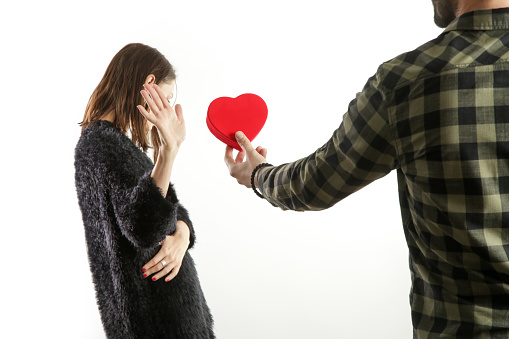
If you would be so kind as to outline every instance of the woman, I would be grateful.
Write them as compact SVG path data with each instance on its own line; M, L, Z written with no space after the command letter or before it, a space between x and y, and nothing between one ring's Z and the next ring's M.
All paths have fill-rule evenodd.
M75 182L84 224L90 265L103 326L108 338L214 338L212 318L201 288L192 258L186 251L193 246L195 238L193 226L186 211L178 201L170 180L173 163L186 133L181 105L172 106L168 103L174 93L176 76L172 66L159 51L143 44L128 44L116 54L90 99L82 123L82 133L75 151ZM155 166L145 153L149 147L149 134L154 152ZM131 140L125 135L129 131Z

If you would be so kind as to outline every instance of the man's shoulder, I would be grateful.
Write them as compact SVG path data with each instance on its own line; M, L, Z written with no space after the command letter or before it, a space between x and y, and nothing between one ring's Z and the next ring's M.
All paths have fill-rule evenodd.
M444 51L444 47L443 43L446 38L446 34L441 34L436 39L431 40L411 51L399 55L392 59L381 64L377 72L377 76L381 84L389 90L393 90L409 84L440 73L450 67L455 67L450 62L450 57Z
M382 64L379 68L377 74L380 84L390 90L394 90L433 77L450 72L455 72L459 69L467 69L471 67L487 66L506 67L509 59L509 35L506 30L488 31L453 31L444 32L434 39L409 52L404 53Z

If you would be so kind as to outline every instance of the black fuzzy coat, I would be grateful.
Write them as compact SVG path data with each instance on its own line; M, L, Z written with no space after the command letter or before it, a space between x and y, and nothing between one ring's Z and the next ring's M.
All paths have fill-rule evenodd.
M154 164L129 138L107 121L100 121L83 131L75 150L75 183L86 235L88 255L99 308L104 329L108 338L214 338L212 318L201 288L193 260L187 251L178 275L167 284L162 278L155 282L142 276L142 268L160 249L159 242L175 232L177 219L185 221L191 229L190 248L195 243L194 229L187 212L178 201L171 184L168 190L167 198L163 197L150 175Z

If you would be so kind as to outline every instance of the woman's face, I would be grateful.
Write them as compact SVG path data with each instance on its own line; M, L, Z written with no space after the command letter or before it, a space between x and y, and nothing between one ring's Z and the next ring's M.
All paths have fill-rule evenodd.
M164 94L167 100L170 101L173 97L175 94L175 82L176 81L172 80L169 82L163 82L158 84L159 88L160 87ZM149 132L152 129L153 125L150 121L147 120L147 122L146 126L147 130L145 131Z

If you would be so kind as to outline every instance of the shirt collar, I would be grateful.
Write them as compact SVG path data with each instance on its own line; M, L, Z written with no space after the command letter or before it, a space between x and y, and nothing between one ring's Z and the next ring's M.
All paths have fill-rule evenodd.
M505 30L509 29L509 8L501 8L497 9L480 10L469 12L462 15L456 19L449 25L445 28L444 33L455 30Z

